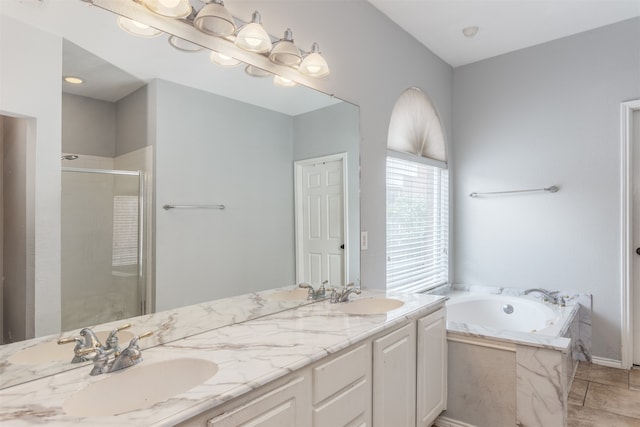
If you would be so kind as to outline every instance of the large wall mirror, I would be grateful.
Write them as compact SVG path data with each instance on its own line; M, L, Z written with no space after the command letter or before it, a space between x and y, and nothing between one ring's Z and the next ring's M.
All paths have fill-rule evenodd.
M79 328L193 304L305 282L341 286L350 282L359 283L359 112L356 106L305 87L274 87L271 77L259 78L246 75L243 65L226 69L210 62L207 48L192 53L176 49L168 43L168 34L146 39L133 37L119 28L114 14L77 0L45 2L38 7L31 2L9 0L0 5L0 18L12 28L46 33L61 43L60 98L62 143L59 162L61 185L61 264L60 305L47 314L61 325L57 334ZM31 337L23 324L25 313L3 313L5 343ZM330 224L330 269L306 244ZM3 148L15 143L11 135L16 125L12 112L0 110ZM8 288L20 286L19 281L5 284L5 309L21 292L6 292ZM66 74L83 78L84 84L62 82Z

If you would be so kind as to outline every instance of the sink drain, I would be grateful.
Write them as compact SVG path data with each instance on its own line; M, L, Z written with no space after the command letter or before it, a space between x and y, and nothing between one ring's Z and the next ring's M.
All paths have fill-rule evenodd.
M502 308L505 313L508 314L512 314L514 310L513 306L510 304L504 304Z

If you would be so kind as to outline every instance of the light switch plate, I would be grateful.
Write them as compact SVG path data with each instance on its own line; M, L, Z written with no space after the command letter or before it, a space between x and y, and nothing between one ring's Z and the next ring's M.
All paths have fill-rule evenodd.
M367 250L368 248L368 232L366 231L362 231L361 234L361 250Z

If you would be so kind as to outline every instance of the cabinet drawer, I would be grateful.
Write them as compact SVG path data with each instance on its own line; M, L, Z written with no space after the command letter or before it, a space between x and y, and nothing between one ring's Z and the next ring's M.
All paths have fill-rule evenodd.
M325 363L323 363L313 368L313 384L312 388L313 398L313 405L317 404L351 384L364 377L369 373L371 362L370 345L365 343Z
M207 424L208 427L236 427L241 426L264 427L295 427L309 424L308 413L309 404L308 395L308 380L303 377L294 377L291 381L267 393L252 400L244 405L209 420Z
M362 378L360 381L347 388L346 390L330 399L322 405L313 409L313 427L334 427L351 425L365 423L367 411L371 398L371 385L368 378Z

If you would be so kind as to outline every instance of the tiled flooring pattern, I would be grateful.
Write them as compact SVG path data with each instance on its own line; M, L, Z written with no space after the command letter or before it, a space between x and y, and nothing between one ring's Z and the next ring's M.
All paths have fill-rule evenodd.
M580 362L569 394L568 427L640 427L640 367L636 367L630 370L623 370Z

